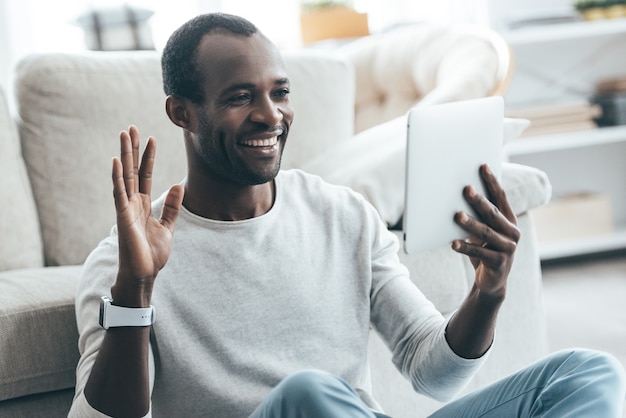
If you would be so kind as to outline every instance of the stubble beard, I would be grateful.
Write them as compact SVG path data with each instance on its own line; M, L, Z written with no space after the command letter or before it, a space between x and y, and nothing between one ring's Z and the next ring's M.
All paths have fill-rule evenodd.
M215 176L223 180L234 183L247 186L258 185L266 183L273 180L277 175L280 170L284 143L279 143L280 149L278 159L270 165L266 165L263 170L252 170L240 160L231 158L223 145L224 141L219 140L215 141L216 134L211 130L206 120L200 120L200 133L198 137L200 149L200 156L206 170L210 172ZM216 148L209 145L216 142L222 151L217 152Z

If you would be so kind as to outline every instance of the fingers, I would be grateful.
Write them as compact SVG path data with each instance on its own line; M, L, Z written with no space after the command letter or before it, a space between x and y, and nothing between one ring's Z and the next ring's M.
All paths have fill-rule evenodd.
M516 218L514 213L506 196L506 194L495 175L487 164L483 164L480 168L480 172L487 190L489 200L493 203L504 216L511 222L516 223Z
M132 189L134 193L137 193L139 188L138 179L139 151L139 146L140 140L138 131L136 127L131 125L128 131L130 135L131 140L132 154L132 165L134 177L134 189Z
M123 169L122 164L119 158L114 157L112 161L112 170L113 192L114 200L117 213L121 213L127 208L128 204L128 198L126 190L125 181L123 173Z
M479 219L471 216L464 212L460 212L455 215L455 221L472 236L469 240L455 242L452 247L458 251L474 257L490 257L490 250L513 254L520 237L520 232L516 225L516 218L512 210L505 193L494 174L486 164L480 168L489 199L477 193L474 187L468 185L463 192L465 198L478 215ZM496 262L496 256L491 254Z
M477 247L483 247L506 252L513 252L519 239L520 235L519 231L515 225L508 222L504 216L498 213L499 221L495 222L482 222L464 212L458 212L455 216L455 221L473 237L465 241L465 244ZM508 224L502 226L498 226L505 222Z
M141 164L139 170L139 192L150 195L151 191L152 183L153 170L156 151L156 145L155 141L153 137L149 137L147 142L146 147L142 156Z
M174 225L180 211L182 204L184 193L184 188L180 185L173 185L170 189L166 197L163 208L160 223L169 229L173 233L174 229Z
M475 210L478 215L478 219L464 212L458 212L455 216L455 221L465 230L469 232L471 236L476 238L481 242L501 248L510 240L516 243L519 241L520 233L516 225L514 216L512 221L507 218L494 204L481 195L471 186L467 186L464 191L465 198Z
M131 125L128 130L120 132L120 158L123 171L123 176L125 188L128 197L135 193L144 193L149 195L151 192L154 162L156 151L156 142L153 137L148 138L147 144L141 159L141 165L139 164L140 144L139 132L135 126Z
M489 247L484 243L481 245L475 242L468 240L455 240L452 245L453 249L458 252L469 256L475 268L477 265L473 260L485 262L490 266L496 267L502 264L506 261L506 256L507 252L500 251Z
M464 240L457 240L453 242L452 247L455 251L469 256L472 263L476 268L479 262L485 263L492 269L499 270L506 266L509 260L515 252L520 235L519 231L516 226L511 224L509 232L505 233L495 230L490 226L463 212L460 212L455 215L455 221L464 229L470 233L471 238Z
M122 166L125 188L127 196L131 196L135 190L135 175L133 157L133 150L132 139L128 131L122 131L120 134L120 158Z

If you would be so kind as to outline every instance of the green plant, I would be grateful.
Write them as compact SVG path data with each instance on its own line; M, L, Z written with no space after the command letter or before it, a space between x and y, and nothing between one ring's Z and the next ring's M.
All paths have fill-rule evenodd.
M626 0L579 0L574 3L574 8L580 12L590 9L595 8L606 8L611 6L620 5L626 5Z
M301 10L306 11L312 11L326 8L339 7L352 7L351 0L306 0L301 2Z
M580 12L594 8L599 7L605 7L605 4L607 0L579 0L574 3L574 8Z

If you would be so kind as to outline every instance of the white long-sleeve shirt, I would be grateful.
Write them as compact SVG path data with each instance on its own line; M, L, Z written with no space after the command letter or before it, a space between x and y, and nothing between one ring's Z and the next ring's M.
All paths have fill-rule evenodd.
M152 302L158 312L151 339L152 416L176 416L247 417L280 380L297 370L315 368L339 375L355 388L370 392L370 377L366 354L370 327L377 331L393 353L393 362L412 383L416 391L438 399L446 399L454 395L478 369L485 357L475 360L461 359L448 346L444 333L447 322L410 280L408 270L397 260L398 242L374 209L359 195L344 187L331 185L299 170L280 171L276 179L276 200L270 211L256 218L231 222L210 220L197 216L183 208L176 222L172 252L166 265L155 280ZM109 294L117 273L118 249L115 227L110 237L103 240L86 261L76 302L81 358L77 368L76 395L70 416L100 416L86 401L83 391L105 332L98 324L100 296ZM163 195L153 203L153 215L159 218L164 199Z

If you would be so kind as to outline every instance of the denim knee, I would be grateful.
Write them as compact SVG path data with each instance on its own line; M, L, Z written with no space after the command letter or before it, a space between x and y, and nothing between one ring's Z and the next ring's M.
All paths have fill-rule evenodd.
M282 381L279 386L282 393L282 397L302 405L310 404L317 405L322 398L337 390L345 391L352 389L342 379L331 374L320 370L311 369L299 371L289 376Z
M571 357L570 360L582 365L584 363L587 370L604 379L611 383L615 387L626 391L626 372L620 362L612 355L606 352L587 349L575 349L571 350L566 350L562 351L563 355Z
M373 413L361 399L356 392L346 381L339 377L323 371L311 369L297 372L283 379L270 393L250 416L254 418L308 418L331 417L354 418L375 418Z
M554 354L564 364L569 363L568 369L572 370L576 369L578 373L586 376L586 381L591 384L588 390L602 392L602 396L610 397L613 396L620 399L626 399L626 372L622 364L612 355L606 352L587 349L572 349L558 352Z
M596 369L605 373L605 379L609 380L610 384L626 396L626 372L623 365L619 361L618 359L609 353L597 351L592 351L591 355L592 359L590 361Z

